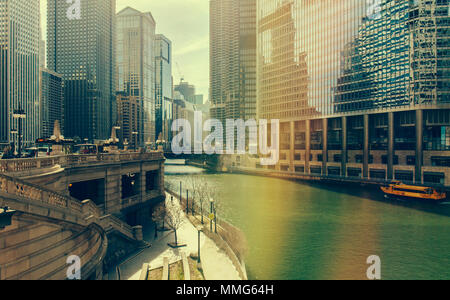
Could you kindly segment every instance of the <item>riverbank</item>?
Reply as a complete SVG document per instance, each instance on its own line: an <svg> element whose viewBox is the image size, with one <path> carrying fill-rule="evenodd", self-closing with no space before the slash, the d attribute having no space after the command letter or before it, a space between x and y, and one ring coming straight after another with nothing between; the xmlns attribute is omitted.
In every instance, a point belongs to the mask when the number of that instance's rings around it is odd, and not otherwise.
<svg viewBox="0 0 450 300"><path fill-rule="evenodd" d="M175 249L169 247L168 244L174 242L174 233L169 231L165 232L159 232L156 239L154 230L148 230L144 232L144 240L151 243L151 247L143 250L130 258L120 265L120 280L139 280L141 273L143 264L149 264L150 269L154 269L161 268L164 263L164 259L167 258L170 264L176 263L182 259L183 251L188 257L192 254L196 255L198 252L198 233L197 229L191 222L187 216L183 213L184 223L177 232L179 243L187 246ZM200 247L203 275L206 280L242 280L233 263L223 251L205 233L201 233L200 241L201 241ZM113 269L107 278L112 279L118 279ZM167 194L166 201L170 201L171 195ZM146 228L151 228L151 226L146 226Z"/></svg>

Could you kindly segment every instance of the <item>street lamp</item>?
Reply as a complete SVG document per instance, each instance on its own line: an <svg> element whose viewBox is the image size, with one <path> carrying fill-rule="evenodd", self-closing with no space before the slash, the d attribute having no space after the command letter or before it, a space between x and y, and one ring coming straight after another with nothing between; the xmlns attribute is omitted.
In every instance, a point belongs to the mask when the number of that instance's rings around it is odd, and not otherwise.
<svg viewBox="0 0 450 300"><path fill-rule="evenodd" d="M6 226L10 226L12 222L12 220L11 222L12 217L16 212L15 210L11 210L7 207L3 207L5 208L0 209L0 230L3 230Z"/></svg>
<svg viewBox="0 0 450 300"><path fill-rule="evenodd" d="M200 249L201 237L201 233L203 230L203 226L199 225L198 227L197 225L198 237L198 258L197 263L199 264L201 263L201 259L200 255L201 257Z"/></svg>
<svg viewBox="0 0 450 300"><path fill-rule="evenodd" d="M213 229L212 229L214 214L213 216L213 211L214 201L211 197L210 202L210 217L209 215L210 219L210 230L212 233Z"/></svg>
<svg viewBox="0 0 450 300"><path fill-rule="evenodd" d="M20 108L13 111L13 118L18 120L18 152L19 158L21 158L22 146L22 120L25 119L26 119L26 114L24 110Z"/></svg>

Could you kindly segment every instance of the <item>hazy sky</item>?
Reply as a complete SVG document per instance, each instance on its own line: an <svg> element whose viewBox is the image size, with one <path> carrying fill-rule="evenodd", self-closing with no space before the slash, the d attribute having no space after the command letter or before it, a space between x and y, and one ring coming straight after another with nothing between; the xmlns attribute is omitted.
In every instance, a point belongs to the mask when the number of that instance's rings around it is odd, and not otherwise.
<svg viewBox="0 0 450 300"><path fill-rule="evenodd" d="M177 84L180 78L176 62L180 65L181 75L184 75L184 79L197 87L197 93L204 94L205 100L208 98L209 80L209 0L116 0L117 4L117 12L128 6L129 6L144 12L150 11L155 19L157 24L155 32L163 34L173 42L173 71L174 83ZM42 26L44 37L46 36L46 6L47 0L41 0Z"/></svg>

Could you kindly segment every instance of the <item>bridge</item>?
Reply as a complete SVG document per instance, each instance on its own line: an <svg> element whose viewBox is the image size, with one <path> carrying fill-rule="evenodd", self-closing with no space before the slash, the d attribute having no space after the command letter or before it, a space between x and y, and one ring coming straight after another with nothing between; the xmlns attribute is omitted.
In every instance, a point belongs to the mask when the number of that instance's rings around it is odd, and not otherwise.
<svg viewBox="0 0 450 300"><path fill-rule="evenodd" d="M66 279L67 258L73 254L81 258L83 279L101 279L104 269L112 265L123 256L144 245L141 224L151 216L153 207L164 199L164 165L165 159L161 151L150 153L129 153L86 155L70 155L30 159L0 160L0 207L7 207L18 212L13 216L11 225L0 231L0 279Z"/></svg>

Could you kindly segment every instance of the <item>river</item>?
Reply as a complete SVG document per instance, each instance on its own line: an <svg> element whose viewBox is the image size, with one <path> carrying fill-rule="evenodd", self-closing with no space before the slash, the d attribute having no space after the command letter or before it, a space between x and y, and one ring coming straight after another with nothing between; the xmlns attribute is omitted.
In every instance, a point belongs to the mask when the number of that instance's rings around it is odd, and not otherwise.
<svg viewBox="0 0 450 300"><path fill-rule="evenodd" d="M187 177L192 176L206 177L210 185L218 190L223 208L218 217L223 218L242 230L246 235L249 246L246 262L249 279L265 280L270 279L367 279L367 257L374 255L380 256L382 279L450 279L450 204L438 204L414 202L403 202L388 200L376 189L357 186L308 184L272 178L234 174L222 174L212 173L195 167L180 165L166 165L166 185L179 188L180 181L186 182Z"/></svg>

